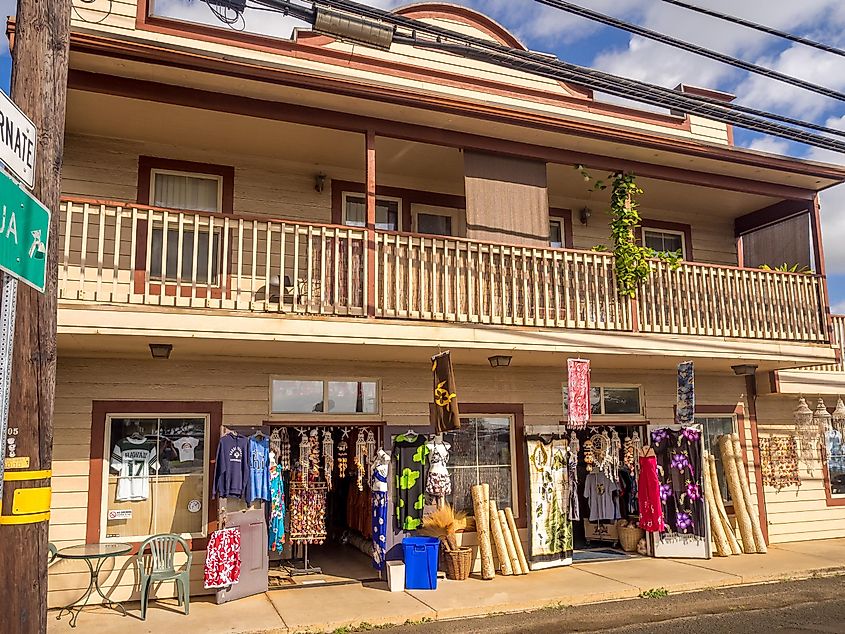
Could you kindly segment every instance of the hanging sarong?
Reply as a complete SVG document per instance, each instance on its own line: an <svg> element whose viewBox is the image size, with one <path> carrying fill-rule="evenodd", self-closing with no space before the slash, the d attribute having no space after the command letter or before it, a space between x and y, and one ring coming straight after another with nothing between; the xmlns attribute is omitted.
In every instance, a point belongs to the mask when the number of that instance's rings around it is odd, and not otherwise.
<svg viewBox="0 0 845 634"><path fill-rule="evenodd" d="M680 425L690 425L694 423L695 413L694 365L693 361L689 361L678 364L678 378L676 412L676 423Z"/></svg>
<svg viewBox="0 0 845 634"><path fill-rule="evenodd" d="M573 547L572 525L569 518L570 508L569 456L566 442L562 440L547 442L541 437L532 437L527 440L527 452L529 467L530 494L529 507L530 548L529 565L531 570L535 570L571 564Z"/></svg>
<svg viewBox="0 0 845 634"><path fill-rule="evenodd" d="M239 581L241 561L240 555L241 535L239 526L214 531L209 537L204 568L204 589L225 588Z"/></svg>
<svg viewBox="0 0 845 634"><path fill-rule="evenodd" d="M457 391L450 353L447 351L432 357L433 389L433 404L431 412L431 421L436 433L440 434L446 431L457 430L461 425L458 404Z"/></svg>
<svg viewBox="0 0 845 634"><path fill-rule="evenodd" d="M568 420L567 427L571 429L585 429L590 421L591 410L590 395L590 362L586 360L570 359L567 362L568 375L567 386Z"/></svg>

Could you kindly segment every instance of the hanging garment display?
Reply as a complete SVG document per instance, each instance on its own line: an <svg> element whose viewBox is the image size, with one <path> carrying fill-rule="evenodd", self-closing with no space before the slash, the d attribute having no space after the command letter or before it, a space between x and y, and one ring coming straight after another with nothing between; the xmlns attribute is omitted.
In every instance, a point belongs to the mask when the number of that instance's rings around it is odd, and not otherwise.
<svg viewBox="0 0 845 634"><path fill-rule="evenodd" d="M292 482L290 486L290 502L288 511L290 516L289 525L290 540L294 542L314 544L322 544L326 537L326 515L327 491L324 483L318 482Z"/></svg>
<svg viewBox="0 0 845 634"><path fill-rule="evenodd" d="M139 434L122 439L115 444L110 456L110 465L112 469L118 472L118 479L115 501L140 501L148 499L149 493L150 469L158 469L158 462L156 444L147 440L143 435Z"/></svg>
<svg viewBox="0 0 845 634"><path fill-rule="evenodd" d="M589 522L606 521L614 521L620 518L617 498L619 492L619 488L615 478L608 478L604 472L596 470L585 478L584 494L589 506Z"/></svg>
<svg viewBox="0 0 845 634"><path fill-rule="evenodd" d="M569 488L568 513L570 521L580 521L580 498L578 492L578 486L579 482L578 475L578 456L580 449L580 444L576 432L571 431L568 448L568 482Z"/></svg>
<svg viewBox="0 0 845 634"><path fill-rule="evenodd" d="M386 536L388 524L387 520L388 506L388 473L390 461L390 455L380 448L373 459L371 486L372 494L372 519L373 567L380 571L384 569L386 558Z"/></svg>
<svg viewBox="0 0 845 634"><path fill-rule="evenodd" d="M328 489L331 490L332 486L334 465L334 443L331 429L325 429L322 431L323 437L323 476Z"/></svg>
<svg viewBox="0 0 845 634"><path fill-rule="evenodd" d="M253 436L248 439L248 462L249 476L246 501L248 505L258 499L270 501L269 475L269 439L262 434Z"/></svg>
<svg viewBox="0 0 845 634"><path fill-rule="evenodd" d="M455 380L450 352L448 351L432 357L433 389L433 399L432 418L431 422L437 434L458 429L461 425Z"/></svg>
<svg viewBox="0 0 845 634"><path fill-rule="evenodd" d="M639 476L637 490L637 498L639 509L639 527L646 532L661 532L665 531L661 498L661 487L657 471L657 460L656 455L638 456L639 470Z"/></svg>
<svg viewBox="0 0 845 634"><path fill-rule="evenodd" d="M558 439L550 440L541 436L529 436L526 441L529 470L530 498L529 502L530 546L529 564L531 570L535 570L569 564L572 560L573 542L572 524L570 520L571 508L570 488L572 484L569 480L570 451L565 440Z"/></svg>
<svg viewBox="0 0 845 634"><path fill-rule="evenodd" d="M798 464L798 453L796 440L794 436L773 436L771 437L760 437L759 443L762 477L764 486L769 486L779 490L792 486L801 486Z"/></svg>
<svg viewBox="0 0 845 634"><path fill-rule="evenodd" d="M271 500L270 511L268 521L268 546L270 551L281 551L285 542L285 515L286 511L285 504L284 485L281 467L277 465L271 464L270 469L270 486Z"/></svg>
<svg viewBox="0 0 845 634"><path fill-rule="evenodd" d="M590 364L589 360L569 359L567 363L568 376L567 381L568 429L585 429L589 423L591 418L590 387Z"/></svg>
<svg viewBox="0 0 845 634"><path fill-rule="evenodd" d="M225 588L239 581L241 561L240 553L241 537L240 528L234 527L214 531L208 538L207 550L204 568L204 589Z"/></svg>
<svg viewBox="0 0 845 634"><path fill-rule="evenodd" d="M806 401L802 396L799 400L798 405L793 412L793 418L799 442L799 451L800 459L811 474L817 460L819 439L820 436L818 426L814 419L813 411L808 406Z"/></svg>
<svg viewBox="0 0 845 634"><path fill-rule="evenodd" d="M248 438L235 432L229 432L221 437L218 447L212 493L212 497L229 498L245 498L249 474L247 462Z"/></svg>
<svg viewBox="0 0 845 634"><path fill-rule="evenodd" d="M691 427L684 427L679 430L668 428L655 429L651 433L651 443L656 455L658 479L662 504L664 527L667 532L700 538L705 538L707 531L703 495L701 441L701 431Z"/></svg>
<svg viewBox="0 0 845 634"><path fill-rule="evenodd" d="M430 466L426 484L426 493L432 497L441 499L451 495L452 491L452 484L450 475L447 466L451 444L438 440L428 443Z"/></svg>
<svg viewBox="0 0 845 634"><path fill-rule="evenodd" d="M694 365L693 361L689 361L678 364L678 377L676 411L676 423L680 425L690 425L694 423L695 413Z"/></svg>
<svg viewBox="0 0 845 634"><path fill-rule="evenodd" d="M425 501L425 474L428 450L425 436L414 434L402 434L395 437L394 442L393 454L395 473L395 512L396 526L398 530L409 531L416 530L421 526Z"/></svg>

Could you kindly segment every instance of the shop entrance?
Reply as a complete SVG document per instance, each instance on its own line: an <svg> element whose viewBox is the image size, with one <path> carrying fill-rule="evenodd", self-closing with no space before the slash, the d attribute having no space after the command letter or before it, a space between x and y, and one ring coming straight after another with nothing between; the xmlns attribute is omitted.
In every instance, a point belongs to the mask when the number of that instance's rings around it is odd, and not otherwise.
<svg viewBox="0 0 845 634"><path fill-rule="evenodd" d="M276 460L284 488L284 542L268 549L269 563L269 589L279 589L310 585L357 583L378 580L379 574L372 564L372 508L370 484L370 461L382 444L382 426L374 424L310 423L306 425L272 423L267 426L271 448L271 461ZM279 510L271 501L269 513L275 513L278 521ZM268 526L273 526L272 516Z"/></svg>

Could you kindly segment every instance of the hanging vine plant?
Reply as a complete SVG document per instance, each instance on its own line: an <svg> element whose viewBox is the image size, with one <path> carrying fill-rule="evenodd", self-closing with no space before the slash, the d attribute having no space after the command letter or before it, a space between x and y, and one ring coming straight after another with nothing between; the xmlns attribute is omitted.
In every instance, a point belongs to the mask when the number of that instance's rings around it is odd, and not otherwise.
<svg viewBox="0 0 845 634"><path fill-rule="evenodd" d="M620 171L609 176L610 186L610 224L612 244L611 251L614 255L617 290L620 296L635 297L637 290L650 276L650 260L658 259L668 263L673 270L680 266L682 255L680 251L670 252L659 252L637 243L636 232L642 221L638 209L637 197L643 193L634 175ZM579 165L575 167L586 181L593 180L584 167ZM593 185L592 190L603 190L609 187L604 181L598 180ZM601 245L593 249L599 251L606 251L606 247Z"/></svg>

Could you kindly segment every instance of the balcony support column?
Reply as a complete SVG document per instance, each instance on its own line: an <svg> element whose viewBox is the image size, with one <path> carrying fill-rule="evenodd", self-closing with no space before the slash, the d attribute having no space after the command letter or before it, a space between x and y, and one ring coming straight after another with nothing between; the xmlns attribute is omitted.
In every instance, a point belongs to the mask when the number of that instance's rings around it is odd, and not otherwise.
<svg viewBox="0 0 845 634"><path fill-rule="evenodd" d="M366 161L365 184L366 206L366 222L368 246L365 265L367 269L366 308L368 317L375 317L376 311L375 294L376 286L375 282L376 264L376 242L375 238L376 218L376 137L374 130L370 129L366 133Z"/></svg>
<svg viewBox="0 0 845 634"><path fill-rule="evenodd" d="M828 335L828 341L835 342L834 335L829 296L826 275L826 271L820 213L819 197L816 193L809 208L811 233L812 239L813 257L816 273L822 277L822 282L820 285L820 301L824 311L823 316L825 329Z"/></svg>

